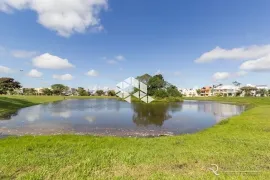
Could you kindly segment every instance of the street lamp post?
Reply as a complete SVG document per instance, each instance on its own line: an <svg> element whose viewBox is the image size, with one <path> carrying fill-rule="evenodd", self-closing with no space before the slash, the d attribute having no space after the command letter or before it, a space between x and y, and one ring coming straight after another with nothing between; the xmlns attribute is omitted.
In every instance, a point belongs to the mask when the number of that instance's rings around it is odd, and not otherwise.
<svg viewBox="0 0 270 180"><path fill-rule="evenodd" d="M20 74L20 78L21 76L23 79L23 74L24 70L22 69L19 70ZM21 84L22 85L22 89L20 94L23 95L24 91L23 93L23 85Z"/></svg>

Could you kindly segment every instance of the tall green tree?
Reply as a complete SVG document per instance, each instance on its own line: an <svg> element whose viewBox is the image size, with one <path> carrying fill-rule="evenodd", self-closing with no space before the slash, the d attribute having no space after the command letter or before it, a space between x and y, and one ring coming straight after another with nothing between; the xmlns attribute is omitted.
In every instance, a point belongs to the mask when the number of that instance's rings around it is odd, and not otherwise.
<svg viewBox="0 0 270 180"><path fill-rule="evenodd" d="M108 96L116 96L116 94L114 90L109 90L108 92Z"/></svg>
<svg viewBox="0 0 270 180"><path fill-rule="evenodd" d="M154 95L157 90L161 90L161 89L165 88L166 83L162 75L161 74L157 74L159 75L156 75L150 78L147 85L148 85L148 93L150 96Z"/></svg>
<svg viewBox="0 0 270 180"><path fill-rule="evenodd" d="M96 93L98 96L101 96L105 94L106 93L102 90L97 90Z"/></svg>
<svg viewBox="0 0 270 180"><path fill-rule="evenodd" d="M252 96L253 95L252 92L257 90L257 88L255 87L245 86L240 89L242 92L245 92L245 96Z"/></svg>
<svg viewBox="0 0 270 180"><path fill-rule="evenodd" d="M196 89L197 94L200 95L201 93L201 89Z"/></svg>
<svg viewBox="0 0 270 180"><path fill-rule="evenodd" d="M0 79L0 94L7 94L9 92L11 93L12 92L16 89L18 89L22 87L20 83L17 81L16 81L12 78L7 77L3 77L1 78Z"/></svg>
<svg viewBox="0 0 270 180"><path fill-rule="evenodd" d="M53 90L53 94L57 95L61 95L66 89L66 88L67 87L62 84L55 84L51 86L52 92Z"/></svg>
<svg viewBox="0 0 270 180"><path fill-rule="evenodd" d="M166 81L165 80L161 74L158 74L154 76L150 76L149 74L145 74L141 76L136 77L138 78L135 78L146 84L148 88L148 95L157 97L161 98L172 97L180 97L182 96L177 87L170 83ZM134 92L139 91L135 87Z"/></svg>
<svg viewBox="0 0 270 180"><path fill-rule="evenodd" d="M147 74L145 74L141 76L136 77L136 79L145 84L148 84L149 81L152 76L146 73Z"/></svg>
<svg viewBox="0 0 270 180"><path fill-rule="evenodd" d="M37 91L33 88L23 88L23 94L26 95L36 95L37 93Z"/></svg>
<svg viewBox="0 0 270 180"><path fill-rule="evenodd" d="M43 94L49 96L53 94L53 91L48 88L43 88L45 89L42 89Z"/></svg>
<svg viewBox="0 0 270 180"><path fill-rule="evenodd" d="M78 87L77 93L78 91L79 96L89 96L89 93L82 87Z"/></svg>
<svg viewBox="0 0 270 180"><path fill-rule="evenodd" d="M169 97L169 96L168 92L164 89L159 89L154 91L154 96L157 97L161 98L165 98Z"/></svg>
<svg viewBox="0 0 270 180"><path fill-rule="evenodd" d="M168 96L173 97L181 97L182 95L179 91L176 86L172 85L168 87L167 90Z"/></svg>
<svg viewBox="0 0 270 180"><path fill-rule="evenodd" d="M242 84L236 81L233 82L234 85L239 87L239 86Z"/></svg>
<svg viewBox="0 0 270 180"><path fill-rule="evenodd" d="M219 87L223 85L224 84L218 84L211 86L214 88L212 89Z"/></svg>
<svg viewBox="0 0 270 180"><path fill-rule="evenodd" d="M268 91L265 89L257 89L256 94L259 94L261 97L268 96Z"/></svg>

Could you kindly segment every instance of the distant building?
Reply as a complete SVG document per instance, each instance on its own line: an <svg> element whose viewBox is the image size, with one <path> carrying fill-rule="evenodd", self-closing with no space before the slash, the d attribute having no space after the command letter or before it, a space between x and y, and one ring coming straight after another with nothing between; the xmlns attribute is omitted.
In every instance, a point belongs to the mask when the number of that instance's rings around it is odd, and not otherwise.
<svg viewBox="0 0 270 180"><path fill-rule="evenodd" d="M256 87L256 85L248 84L247 83L246 87Z"/></svg>
<svg viewBox="0 0 270 180"><path fill-rule="evenodd" d="M18 88L20 89L15 89L15 93L18 94L23 94L23 88Z"/></svg>
<svg viewBox="0 0 270 180"><path fill-rule="evenodd" d="M257 90L261 91L260 90L268 91L269 89L270 88L266 85L256 85ZM268 96L268 93L262 94L259 93L261 92L257 93L256 91L256 96Z"/></svg>
<svg viewBox="0 0 270 180"><path fill-rule="evenodd" d="M236 96L237 92L241 91L240 90L240 87L232 85L222 85L220 86L219 86L215 88L213 88L213 96L221 95L222 96Z"/></svg>
<svg viewBox="0 0 270 180"><path fill-rule="evenodd" d="M105 95L107 96L108 94L109 89L110 91L109 87L105 87L103 88L104 94Z"/></svg>
<svg viewBox="0 0 270 180"><path fill-rule="evenodd" d="M34 90L35 90L37 95L43 95L43 89L45 88L34 88Z"/></svg>
<svg viewBox="0 0 270 180"><path fill-rule="evenodd" d="M75 88L70 88L66 91L68 92L65 92L66 95L71 96L77 96L78 94L77 89Z"/></svg>
<svg viewBox="0 0 270 180"><path fill-rule="evenodd" d="M94 95L96 92L96 90L89 90L90 95Z"/></svg>
<svg viewBox="0 0 270 180"><path fill-rule="evenodd" d="M212 96L212 87L208 86L204 86L206 87L201 88L200 93L201 96Z"/></svg>
<svg viewBox="0 0 270 180"><path fill-rule="evenodd" d="M266 85L256 85L248 84L245 86L249 87L253 87L258 89L262 89L269 90L269 87Z"/></svg>
<svg viewBox="0 0 270 180"><path fill-rule="evenodd" d="M258 90L263 90L268 91L269 89L270 88L266 85L255 85L247 84L246 87L252 87L257 89L250 91L251 96L261 96L261 94L258 94ZM245 92L243 93L244 95L245 97ZM267 96L266 93L265 96Z"/></svg>
<svg viewBox="0 0 270 180"><path fill-rule="evenodd" d="M180 87L179 91L183 96L188 97L194 97L198 96L197 90L195 88L189 89L183 88L181 89Z"/></svg>
<svg viewBox="0 0 270 180"><path fill-rule="evenodd" d="M269 87L266 85L257 85L255 86L258 90L259 89L269 90Z"/></svg>

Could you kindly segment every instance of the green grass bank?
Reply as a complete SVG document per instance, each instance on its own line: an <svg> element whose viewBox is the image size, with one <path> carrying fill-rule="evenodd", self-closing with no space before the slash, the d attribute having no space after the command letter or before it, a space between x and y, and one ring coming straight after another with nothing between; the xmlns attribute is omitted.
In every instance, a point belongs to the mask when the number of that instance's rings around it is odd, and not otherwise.
<svg viewBox="0 0 270 180"><path fill-rule="evenodd" d="M213 127L195 134L175 136L173 137L141 138L102 137L69 135L49 136L35 136L11 137L0 139L0 179L269 179L270 173L270 98L201 98L198 100L212 100L224 102L252 104L255 106L240 115L230 118ZM12 110L39 103L61 100L60 97L23 97L0 97L0 106L1 112ZM210 169L212 163L219 166L219 176L214 175Z"/></svg>

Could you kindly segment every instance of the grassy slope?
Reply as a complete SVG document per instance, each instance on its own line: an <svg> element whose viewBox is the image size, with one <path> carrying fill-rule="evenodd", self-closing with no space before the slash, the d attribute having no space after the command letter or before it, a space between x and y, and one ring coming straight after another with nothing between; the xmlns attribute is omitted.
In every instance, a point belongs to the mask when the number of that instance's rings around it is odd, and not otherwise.
<svg viewBox="0 0 270 180"><path fill-rule="evenodd" d="M21 108L30 106L42 103L46 103L50 102L63 100L66 99L80 99L99 98L115 98L113 97L92 96L72 96L68 97L60 96L0 96L0 116L4 114L16 111Z"/></svg>
<svg viewBox="0 0 270 180"><path fill-rule="evenodd" d="M14 112L21 108L34 105L41 103L51 102L61 100L63 99L63 97L59 97L57 96L53 97L39 96L41 97L31 96L0 96L0 116L4 116L6 114Z"/></svg>
<svg viewBox="0 0 270 180"><path fill-rule="evenodd" d="M212 179L216 178L208 168L213 164L219 165L220 169L220 179L269 179L270 173L270 99L241 98L223 98L213 99L206 100L212 100L236 102L241 103L252 103L257 106L245 112L242 115L231 118L214 127L192 135L187 135L171 137L149 138L131 138L109 137L77 136L74 135L26 137L11 137L0 140L0 179L24 178L29 179L108 179L116 178L123 179L190 179L198 178L205 179ZM226 173L221 171L231 171L262 171L257 173Z"/></svg>

